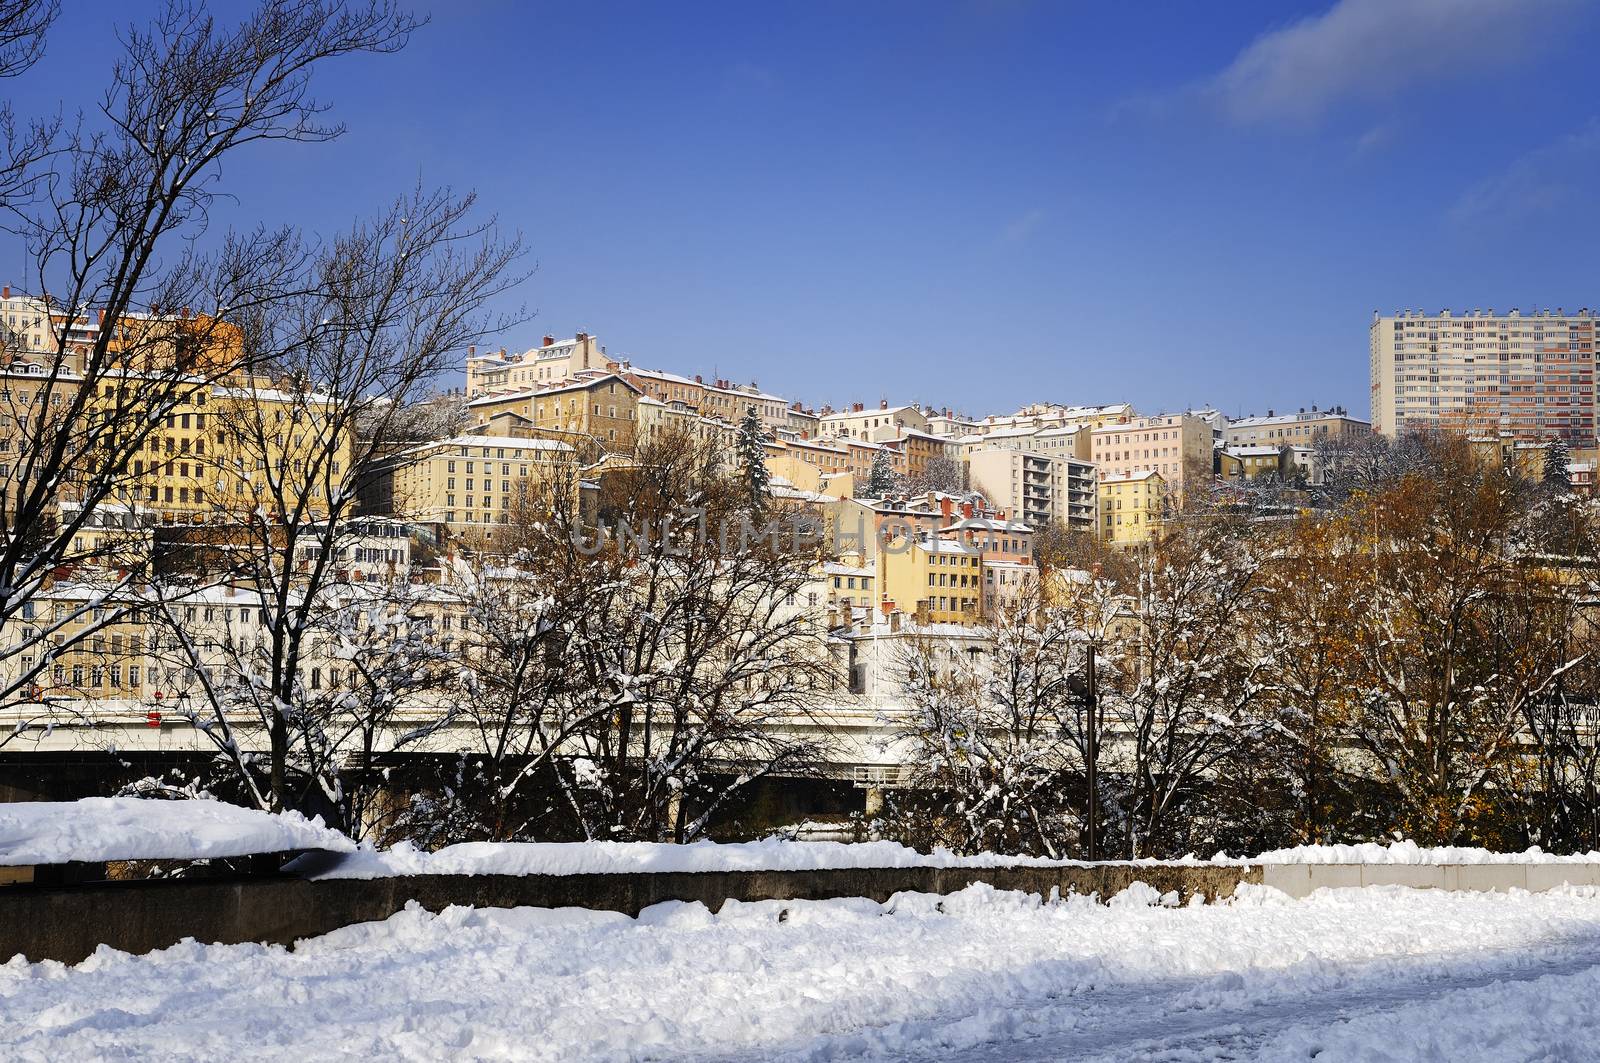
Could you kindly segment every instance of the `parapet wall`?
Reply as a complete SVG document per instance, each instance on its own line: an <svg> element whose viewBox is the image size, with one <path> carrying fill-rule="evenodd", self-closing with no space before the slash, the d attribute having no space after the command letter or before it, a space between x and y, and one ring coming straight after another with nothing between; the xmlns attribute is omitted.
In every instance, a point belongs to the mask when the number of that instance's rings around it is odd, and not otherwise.
<svg viewBox="0 0 1600 1063"><path fill-rule="evenodd" d="M1112 896L1138 881L1186 901L1199 894L1209 900L1230 897L1241 883L1264 884L1299 898L1321 888L1391 885L1471 891L1542 890L1564 885L1600 885L1600 864L1405 865L1401 864L1163 865L1106 863L1055 867L949 868L922 867L787 871L751 871L553 875L428 875L361 880L308 880L286 874L228 879L155 880L63 886L21 885L0 887L0 962L19 953L32 960L81 961L102 944L133 954L163 948L187 938L209 943L263 942L287 945L352 924L386 919L413 901L434 912L453 905L483 907L580 907L634 914L668 900L698 901L717 911L729 899L742 901L863 897L882 902L901 892L949 894L981 881L999 889L1040 894Z"/></svg>
<svg viewBox="0 0 1600 1063"><path fill-rule="evenodd" d="M57 886L0 886L0 962L19 953L32 960L78 962L103 944L134 954L164 948L189 937L205 943L291 943L351 924L385 919L413 901L434 912L452 905L484 907L579 907L636 914L642 909L668 900L699 901L715 911L730 898L740 901L864 897L884 902L899 892L954 893L976 882L1047 896L1053 891L1110 897L1137 880L1186 900L1199 893L1210 899L1230 896L1241 882L1261 882L1260 867L1100 864L1056 867L952 868L920 867L790 871L751 871L561 875L428 875L362 880L307 880L288 875L229 879L161 880Z"/></svg>

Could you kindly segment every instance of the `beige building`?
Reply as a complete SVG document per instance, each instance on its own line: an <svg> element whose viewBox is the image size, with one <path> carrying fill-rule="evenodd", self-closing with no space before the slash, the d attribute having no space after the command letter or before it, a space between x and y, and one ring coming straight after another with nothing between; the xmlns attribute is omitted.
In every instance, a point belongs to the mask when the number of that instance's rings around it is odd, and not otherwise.
<svg viewBox="0 0 1600 1063"><path fill-rule="evenodd" d="M929 429L928 418L915 406L891 406L883 399L876 408L867 408L863 403L855 403L849 410L837 411L825 408L820 412L819 432L824 436L867 440L871 441L893 439L901 436L907 428L926 433Z"/></svg>
<svg viewBox="0 0 1600 1063"><path fill-rule="evenodd" d="M1043 527L1053 522L1087 531L1096 527L1096 470L1093 464L1074 457L1060 457L1001 447L974 450L966 457L971 488L980 492L998 509L1033 527Z"/></svg>
<svg viewBox="0 0 1600 1063"><path fill-rule="evenodd" d="M1086 424L1092 427L1127 423L1136 417L1132 404L1122 403L1100 406L1071 406L1047 403L1038 403L1023 407L1016 414L1002 416L992 415L977 423L976 430L978 434L984 435L1018 429L1039 430Z"/></svg>
<svg viewBox="0 0 1600 1063"><path fill-rule="evenodd" d="M492 540L494 527L509 520L520 505L564 465L575 459L573 447L557 440L465 435L426 443L403 453L393 461L393 515L413 522L444 525L454 535L480 534Z"/></svg>
<svg viewBox="0 0 1600 1063"><path fill-rule="evenodd" d="M467 410L476 423L490 422L509 413L528 423L531 432L557 436L589 438L611 452L632 452L637 436L639 390L616 373L585 371L580 378L543 389L485 395L467 402Z"/></svg>
<svg viewBox="0 0 1600 1063"><path fill-rule="evenodd" d="M1410 310L1391 316L1374 315L1369 331L1372 428L1391 437L1412 429L1442 429L1540 439L1562 436L1578 446L1592 446L1596 436L1595 385L1596 311L1585 309L1569 315L1561 310L1498 314L1492 310L1430 314Z"/></svg>
<svg viewBox="0 0 1600 1063"><path fill-rule="evenodd" d="M659 370L647 370L622 361L612 363L613 370L646 395L664 403L678 402L699 414L736 424L743 419L749 408L754 407L764 426L770 431L787 430L796 411L781 397L762 392L756 384L740 385L728 380L714 379L708 383L701 376L687 377ZM804 422L804 412L799 410L799 419Z"/></svg>
<svg viewBox="0 0 1600 1063"><path fill-rule="evenodd" d="M43 300L14 291L7 285L0 289L0 350L7 366L20 359L47 358L57 350L58 342L52 328L52 319L47 303Z"/></svg>
<svg viewBox="0 0 1600 1063"><path fill-rule="evenodd" d="M642 443L665 436L676 439L688 438L709 443L725 450L732 461L737 434L737 427L725 420L700 414L695 409L680 401L663 402L644 394L637 397L637 436Z"/></svg>
<svg viewBox="0 0 1600 1063"><path fill-rule="evenodd" d="M514 391L530 391L566 380L585 370L604 369L608 366L604 348L587 332L578 332L572 339L560 340L547 335L540 346L518 354L508 355L504 349L480 355L475 347L469 347L466 361L467 395L471 398L495 392Z"/></svg>
<svg viewBox="0 0 1600 1063"><path fill-rule="evenodd" d="M1212 429L1207 421L1187 414L1149 416L1121 424L1109 424L1093 429L1091 439L1092 460L1099 467L1101 482L1143 472L1159 472L1163 482L1179 503L1187 484L1209 482L1213 464Z"/></svg>
<svg viewBox="0 0 1600 1063"><path fill-rule="evenodd" d="M1264 417L1251 416L1224 422L1223 439L1229 445L1273 445L1310 446L1323 439L1344 440L1370 434L1373 428L1369 422L1349 415L1343 407L1334 407L1324 411L1312 406L1309 411L1303 408L1297 413L1279 415L1270 409Z"/></svg>

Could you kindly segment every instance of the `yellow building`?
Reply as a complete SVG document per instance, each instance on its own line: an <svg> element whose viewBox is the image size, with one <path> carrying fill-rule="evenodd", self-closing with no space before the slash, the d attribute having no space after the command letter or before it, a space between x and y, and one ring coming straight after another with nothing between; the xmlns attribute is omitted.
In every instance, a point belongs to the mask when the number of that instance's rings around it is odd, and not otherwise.
<svg viewBox="0 0 1600 1063"><path fill-rule="evenodd" d="M907 543L903 540L881 545L877 553L876 566L884 601L901 611L915 615L924 622L970 622L980 615L982 588L981 552L957 541L939 538L920 538Z"/></svg>
<svg viewBox="0 0 1600 1063"><path fill-rule="evenodd" d="M398 456L393 463L393 514L414 522L442 524L454 535L479 534L492 541L495 526L507 522L525 502L575 459L571 445L554 440L475 435L465 435L420 445Z"/></svg>
<svg viewBox="0 0 1600 1063"><path fill-rule="evenodd" d="M1165 510L1166 483L1161 474L1152 470L1101 477L1099 481L1100 538L1117 546L1130 546L1148 542L1161 534Z"/></svg>
<svg viewBox="0 0 1600 1063"><path fill-rule="evenodd" d="M873 563L861 563L858 555L853 555L847 559L825 562L821 565L829 606L847 606L859 610L876 610L878 600L875 589L875 572Z"/></svg>
<svg viewBox="0 0 1600 1063"><path fill-rule="evenodd" d="M486 421L504 413L514 413L530 422L537 430L562 436L584 437L595 441L608 451L632 452L638 432L638 407L639 389L615 373L589 373L580 379L537 390L489 395L470 401L467 408L474 420Z"/></svg>
<svg viewBox="0 0 1600 1063"><path fill-rule="evenodd" d="M279 504L299 509L299 516L315 519L328 514L328 491L342 488L353 474L354 442L347 432L339 439L330 438L326 398L310 391L280 389L261 379L215 385L198 382L156 427L128 463L129 501L160 513L163 524L241 518L262 510L273 514ZM139 387L139 377L129 376L103 381L88 405L91 416L96 409L115 410L125 399L120 389Z"/></svg>
<svg viewBox="0 0 1600 1063"><path fill-rule="evenodd" d="M1233 459L1223 463L1222 473L1224 478L1241 479L1270 479L1292 476L1292 471L1287 466L1292 463L1286 460L1286 449L1278 445L1262 444L1258 445L1230 445L1222 452L1225 458Z"/></svg>

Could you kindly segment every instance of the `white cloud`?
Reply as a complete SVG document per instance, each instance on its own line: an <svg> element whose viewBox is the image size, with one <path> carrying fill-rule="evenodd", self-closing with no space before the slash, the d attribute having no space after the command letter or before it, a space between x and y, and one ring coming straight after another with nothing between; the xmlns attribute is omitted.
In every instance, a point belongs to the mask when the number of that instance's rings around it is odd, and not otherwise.
<svg viewBox="0 0 1600 1063"><path fill-rule="evenodd" d="M1352 100L1381 101L1426 82L1471 77L1529 55L1551 20L1584 0L1339 0L1327 12L1263 34L1245 48L1228 67L1196 88L1235 122L1311 123L1338 105Z"/></svg>
<svg viewBox="0 0 1600 1063"><path fill-rule="evenodd" d="M1585 127L1523 156L1504 170L1468 188L1450 208L1449 218L1456 222L1499 219L1516 220L1584 205L1592 185L1592 176L1600 159L1600 119L1592 119Z"/></svg>

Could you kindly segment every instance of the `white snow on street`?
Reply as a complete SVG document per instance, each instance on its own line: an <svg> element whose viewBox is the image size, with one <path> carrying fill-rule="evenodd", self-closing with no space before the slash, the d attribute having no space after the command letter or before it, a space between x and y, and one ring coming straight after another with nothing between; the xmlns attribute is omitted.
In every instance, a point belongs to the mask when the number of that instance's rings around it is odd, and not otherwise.
<svg viewBox="0 0 1600 1063"><path fill-rule="evenodd" d="M181 945L143 958L104 951L74 968L14 961L0 967L0 1059L276 1058L714 1060L968 1059L1579 1060L1600 1058L1600 893L1591 888L1511 895L1376 888L1324 891L1297 902L1257 886L1229 904L1179 908L1147 906L1155 891L1136 889L1104 906L1079 897L1057 904L977 885L948 898L904 894L883 905L863 900L730 904L715 917L697 904L661 904L638 918L575 910L408 910L384 922L345 928L297 948Z"/></svg>

